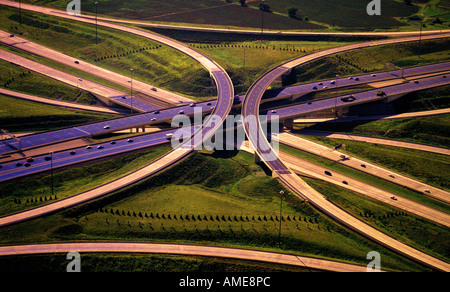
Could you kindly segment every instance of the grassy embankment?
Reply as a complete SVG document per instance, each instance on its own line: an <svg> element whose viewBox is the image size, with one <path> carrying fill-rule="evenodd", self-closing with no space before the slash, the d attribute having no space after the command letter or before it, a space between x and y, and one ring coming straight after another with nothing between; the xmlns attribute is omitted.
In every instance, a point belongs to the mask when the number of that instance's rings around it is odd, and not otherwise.
<svg viewBox="0 0 450 292"><path fill-rule="evenodd" d="M133 77L149 84L192 97L203 98L211 95L211 81L208 72L195 61L176 50L142 37L115 30L98 27L98 45L96 45L96 31L95 26L30 12L22 12L22 27L20 27L18 9L4 8L0 14L0 28L13 33L24 33L23 37L53 49L63 52L76 58L122 74L126 76L130 76L130 68L135 69Z"/></svg>
<svg viewBox="0 0 450 292"><path fill-rule="evenodd" d="M83 240L117 240L171 242L249 247L253 248L278 251L280 218L282 231L281 235L282 251L293 253L347 261L365 264L367 251L376 250L383 254L383 268L398 270L424 270L418 266L380 247L344 228L318 212L308 204L286 192L283 198L282 217L280 217L280 201L279 192L283 187L274 179L268 177L260 166L254 165L252 156L242 153L235 154L225 153L204 154L197 153L168 170L137 185L95 202L54 215L15 226L6 227L0 236L2 244L37 242L49 242ZM383 217L386 224L397 218L414 222L414 227L424 224L440 232L439 228L408 215L379 205L376 210L366 209L367 203L359 207L372 214ZM344 189L323 190L325 195L350 195ZM404 224L405 232L410 232L408 225ZM20 190L24 182L17 185ZM442 250L438 249L435 253L440 254Z"/></svg>

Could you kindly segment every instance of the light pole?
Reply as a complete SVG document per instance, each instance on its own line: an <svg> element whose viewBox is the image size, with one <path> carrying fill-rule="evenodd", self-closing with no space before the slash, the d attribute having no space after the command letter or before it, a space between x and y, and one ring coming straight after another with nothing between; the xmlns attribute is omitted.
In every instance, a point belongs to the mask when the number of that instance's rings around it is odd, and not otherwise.
<svg viewBox="0 0 450 292"><path fill-rule="evenodd" d="M242 80L243 88L242 88L244 91L245 87L245 74L246 58L246 48L247 44L245 41L243 45L244 47L244 52L243 67L243 82Z"/></svg>
<svg viewBox="0 0 450 292"><path fill-rule="evenodd" d="M51 179L51 193L53 197L54 195L54 190L53 173L53 151L51 151L50 154L51 156L50 157Z"/></svg>
<svg viewBox="0 0 450 292"><path fill-rule="evenodd" d="M96 26L96 44L98 44L98 31L97 20L98 8L98 4L100 3L96 2L95 3L95 8L96 14L95 18Z"/></svg>
<svg viewBox="0 0 450 292"><path fill-rule="evenodd" d="M131 116L133 113L133 73L134 69L132 67L130 70L131 79L130 82L131 84L130 85L131 105Z"/></svg>
<svg viewBox="0 0 450 292"><path fill-rule="evenodd" d="M265 1L266 0L261 0L260 7L262 19L261 24L261 43L263 40L263 35L264 31L263 33L264 27L264 6L262 5Z"/></svg>
<svg viewBox="0 0 450 292"><path fill-rule="evenodd" d="M279 247L281 247L281 230L282 214L282 203L284 191L282 190L279 192L280 196L280 210L279 227Z"/></svg>
<svg viewBox="0 0 450 292"><path fill-rule="evenodd" d="M335 95L336 93L335 100L335 106L334 110L335 118L334 124L336 127L336 120L338 116L337 113L337 105L338 89L338 80L339 76L340 75L336 74L336 82L335 87L336 91Z"/></svg>
<svg viewBox="0 0 450 292"><path fill-rule="evenodd" d="M22 26L22 15L21 4L21 0L19 0L19 14L20 22L20 26Z"/></svg>
<svg viewBox="0 0 450 292"><path fill-rule="evenodd" d="M418 54L419 58L421 54L421 48L422 32L423 24L423 20L425 16L424 14L421 14L420 27L419 43L419 50Z"/></svg>

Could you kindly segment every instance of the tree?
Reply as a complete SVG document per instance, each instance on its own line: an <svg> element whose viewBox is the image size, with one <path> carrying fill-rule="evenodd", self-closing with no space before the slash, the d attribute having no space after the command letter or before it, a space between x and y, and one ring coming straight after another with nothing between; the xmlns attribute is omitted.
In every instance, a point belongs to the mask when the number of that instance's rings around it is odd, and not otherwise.
<svg viewBox="0 0 450 292"><path fill-rule="evenodd" d="M287 10L287 12L289 16L289 17L293 18L297 18L298 10L298 8L294 7L289 7Z"/></svg>
<svg viewBox="0 0 450 292"><path fill-rule="evenodd" d="M271 10L270 6L268 4L264 3L260 3L259 8L261 10L265 12L270 12Z"/></svg>

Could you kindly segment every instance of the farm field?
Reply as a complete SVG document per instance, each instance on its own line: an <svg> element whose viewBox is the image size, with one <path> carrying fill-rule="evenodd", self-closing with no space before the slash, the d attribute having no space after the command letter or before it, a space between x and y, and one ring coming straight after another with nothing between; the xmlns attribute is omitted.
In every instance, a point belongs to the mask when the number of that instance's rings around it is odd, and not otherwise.
<svg viewBox="0 0 450 292"><path fill-rule="evenodd" d="M192 1L169 0L165 1L121 1L105 0L98 7L98 13L112 17L143 20L156 22L235 27L261 28L263 22L266 29L281 30L300 30L337 29L370 30L399 28L403 27L414 29L418 27L414 21L420 10L423 9L428 18L429 27L440 27L448 25L447 0L436 0L415 2L411 5L407 5L400 1L392 0L382 1L382 16L368 16L366 12L367 0L346 0L336 3L332 1L316 0L299 2L295 0L268 0L264 3L270 7L270 12L264 13L264 21L258 8L260 1L254 1L248 0L246 7L242 7L237 1L206 0ZM58 0L49 2L40 0L25 0L24 2L63 9L67 6L67 1ZM89 13L95 13L94 0L83 1L82 11ZM287 11L291 6L298 9L298 15L296 19L289 17Z"/></svg>

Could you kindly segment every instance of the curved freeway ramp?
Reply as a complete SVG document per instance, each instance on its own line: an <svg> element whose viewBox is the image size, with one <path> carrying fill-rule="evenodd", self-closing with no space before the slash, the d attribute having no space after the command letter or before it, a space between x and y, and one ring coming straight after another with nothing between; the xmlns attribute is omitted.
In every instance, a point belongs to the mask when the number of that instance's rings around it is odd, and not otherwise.
<svg viewBox="0 0 450 292"><path fill-rule="evenodd" d="M146 37L153 40L174 48L185 54L200 63L203 67L209 71L217 87L218 98L214 109L211 116L204 121L203 126L195 131L189 140L180 145L152 163L137 170L132 173L88 191L57 202L23 212L0 218L0 227L20 222L62 210L106 195L124 188L140 181L163 170L184 158L200 146L204 139L211 137L221 126L232 108L234 95L234 88L231 80L226 71L215 62L206 56L181 43L165 37L145 31L119 25L102 22L98 22L98 25L107 27ZM68 15L64 12L31 5L22 4L23 9L69 19L95 24L96 21ZM10 5L17 8L17 3L6 1L2 1L0 4ZM220 118L220 121L211 119L213 115Z"/></svg>
<svg viewBox="0 0 450 292"><path fill-rule="evenodd" d="M93 242L91 243L74 243L52 244L44 244L0 247L0 256L40 254L69 253L67 252L92 253L140 253L163 254L171 254L191 256L201 256L227 258L287 265L319 270L339 272L363 272L368 271L366 267L350 264L293 255L241 249L206 246L182 245L170 244L114 242L114 243L109 242L101 243Z"/></svg>
<svg viewBox="0 0 450 292"><path fill-rule="evenodd" d="M245 120L244 127L252 148L256 150L256 154L272 171L274 176L279 178L280 181L295 194L304 199L323 212L332 218L370 239L420 263L441 271L450 271L450 264L449 264L408 246L388 236L354 217L330 202L321 194L307 184L296 175L279 157L268 141L259 122L259 110L262 97L267 88L279 77L293 68L300 65L323 57L342 52L363 48L395 43L417 41L418 37L409 37L398 39L390 39L349 45L330 49L304 56L281 65L271 70L256 81L251 87L247 93L243 105L242 113ZM438 38L443 36L427 36L422 39ZM256 124L247 121L257 121ZM449 37L450 34L444 36Z"/></svg>

